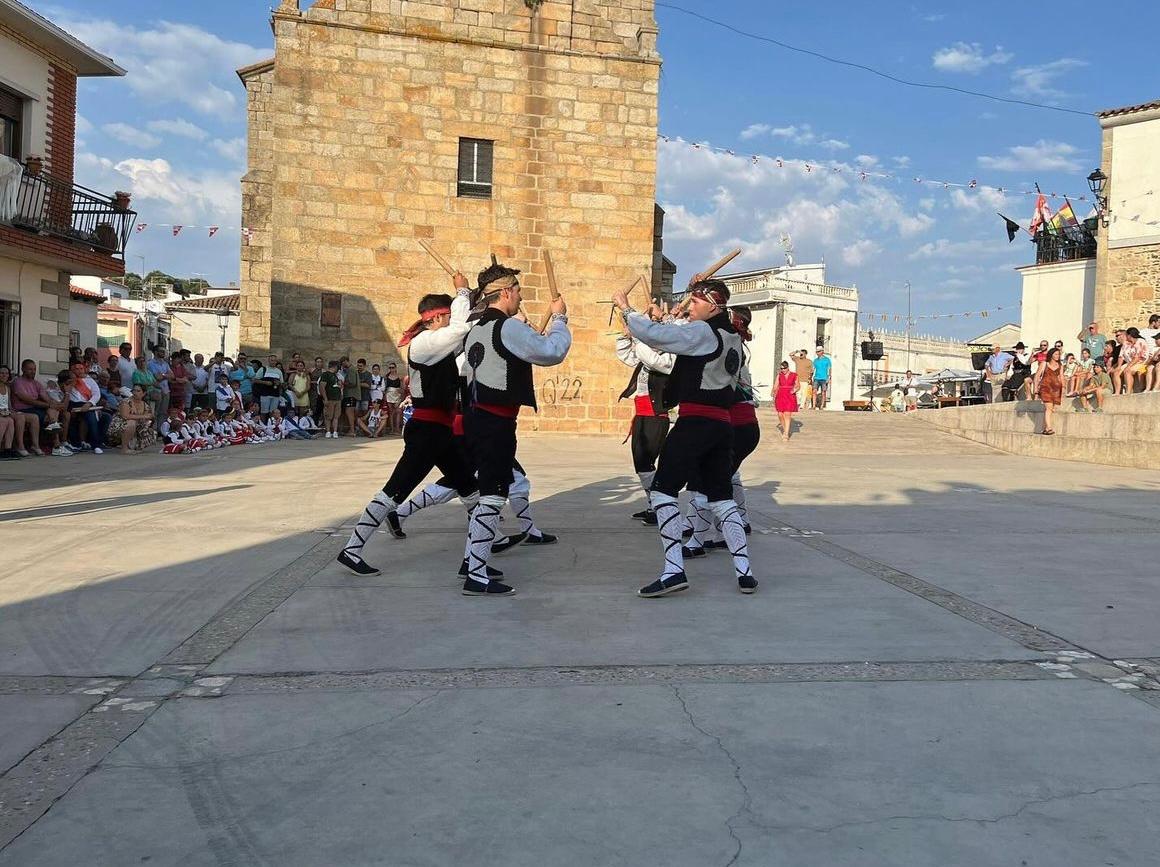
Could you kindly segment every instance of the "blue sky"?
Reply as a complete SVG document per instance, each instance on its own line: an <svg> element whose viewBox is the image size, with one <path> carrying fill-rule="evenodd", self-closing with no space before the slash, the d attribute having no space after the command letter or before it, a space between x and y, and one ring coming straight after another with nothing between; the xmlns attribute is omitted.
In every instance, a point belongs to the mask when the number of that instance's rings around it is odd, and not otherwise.
<svg viewBox="0 0 1160 867"><path fill-rule="evenodd" d="M1004 305L1002 314L920 320L918 331L968 336L1018 315L1019 279L1012 267L1032 261L1032 246L1020 237L1009 246L997 210L1027 224L1035 198L914 183L913 176L1006 188L1087 194L1086 176L1098 163L1100 134L1095 118L1000 103L942 91L911 88L748 39L660 5L662 72L660 129L667 137L735 150L735 157L675 141L659 145L658 198L667 209L666 252L686 275L734 244L746 250L741 266L758 267L782 262L781 235L792 236L798 262L826 260L830 282L858 285L864 312L905 313L907 280L911 281L915 315L959 313ZM82 81L79 105L78 181L103 190L129 188L144 222L224 227L213 240L203 230L148 230L132 238L128 264L183 274L201 273L218 285L238 278L239 176L244 172L245 102L234 68L270 55L269 0L206 0L194 4L69 0L32 5L130 70L126 79ZM673 4L758 34L876 68L895 76L1089 111L1160 97L1153 36L1160 28L1160 4L1135 0L1114 3L1115 22L1100 23L1101 7L1061 0L1049 4L988 2L774 4L764 0L673 0ZM897 173L899 180L873 177L874 173ZM1082 218L1090 205L1072 202Z"/></svg>

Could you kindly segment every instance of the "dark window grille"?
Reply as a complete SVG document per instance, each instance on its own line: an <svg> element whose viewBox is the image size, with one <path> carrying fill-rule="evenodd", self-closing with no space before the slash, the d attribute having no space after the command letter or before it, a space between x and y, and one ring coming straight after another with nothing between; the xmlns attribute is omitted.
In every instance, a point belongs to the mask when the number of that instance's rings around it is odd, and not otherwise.
<svg viewBox="0 0 1160 867"><path fill-rule="evenodd" d="M22 156L22 125L24 101L19 95L0 87L0 153L19 160Z"/></svg>
<svg viewBox="0 0 1160 867"><path fill-rule="evenodd" d="M8 366L15 374L19 373L18 364L20 360L18 356L20 339L20 302L0 299L0 363Z"/></svg>
<svg viewBox="0 0 1160 867"><path fill-rule="evenodd" d="M493 181L493 164L494 142L489 140L462 138L459 142L458 173L457 196L462 197L488 199L492 197Z"/></svg>

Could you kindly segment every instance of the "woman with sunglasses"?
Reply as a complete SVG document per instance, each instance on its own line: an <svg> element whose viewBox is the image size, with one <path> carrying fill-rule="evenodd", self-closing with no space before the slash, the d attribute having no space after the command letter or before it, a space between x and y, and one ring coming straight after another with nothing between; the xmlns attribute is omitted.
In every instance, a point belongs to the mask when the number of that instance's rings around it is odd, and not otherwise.
<svg viewBox="0 0 1160 867"><path fill-rule="evenodd" d="M743 360L743 340L735 328L726 307L729 297L728 287L718 279L697 280L689 289L688 324L656 323L630 306L625 292L620 291L611 299L621 312L633 337L655 350L672 353L677 357L665 391L665 404L679 406L679 416L664 444L649 500L657 516L665 558L661 577L637 591L642 598L654 598L689 589L685 573L678 494L694 479L721 528L733 559L740 592L751 593L758 587L750 567L743 517L733 497L732 483L734 438L730 410L737 399L736 391Z"/></svg>

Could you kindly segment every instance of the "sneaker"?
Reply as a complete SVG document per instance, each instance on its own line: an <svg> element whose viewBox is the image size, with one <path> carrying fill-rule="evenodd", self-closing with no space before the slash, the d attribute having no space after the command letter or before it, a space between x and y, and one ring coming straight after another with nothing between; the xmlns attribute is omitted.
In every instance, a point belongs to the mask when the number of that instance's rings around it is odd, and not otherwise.
<svg viewBox="0 0 1160 867"><path fill-rule="evenodd" d="M642 517L640 519L642 524L648 526L656 526L658 522L656 511L650 508L641 513Z"/></svg>
<svg viewBox="0 0 1160 867"><path fill-rule="evenodd" d="M553 544L558 541L558 536L547 533L541 533L536 536L529 535L524 539L524 544L531 545L544 545Z"/></svg>
<svg viewBox="0 0 1160 867"><path fill-rule="evenodd" d="M682 546L682 553L685 558L694 558L701 557L706 555L706 551L704 547L698 546L693 547L689 546Z"/></svg>
<svg viewBox="0 0 1160 867"><path fill-rule="evenodd" d="M369 576L377 575L381 574L380 570L367 563L359 557L349 554L344 549L336 559L339 563L358 575Z"/></svg>
<svg viewBox="0 0 1160 867"><path fill-rule="evenodd" d="M386 520L390 533L396 538L402 539L406 538L406 534L402 529L400 520L396 512L392 511L386 515Z"/></svg>
<svg viewBox="0 0 1160 867"><path fill-rule="evenodd" d="M682 572L662 579L660 578L637 591L638 595L643 598L655 598L682 591L687 590L689 586L686 575Z"/></svg>
<svg viewBox="0 0 1160 867"><path fill-rule="evenodd" d="M520 543L526 538L526 534L522 533L517 533L493 542L491 550L493 554L502 552Z"/></svg>
<svg viewBox="0 0 1160 867"><path fill-rule="evenodd" d="M757 580L751 575L738 576L738 587L740 592L744 594L751 594L756 591L758 584Z"/></svg>
<svg viewBox="0 0 1160 867"><path fill-rule="evenodd" d="M23 448L15 449L17 455L22 458L29 456L29 452Z"/></svg>
<svg viewBox="0 0 1160 867"><path fill-rule="evenodd" d="M491 567L489 564L486 568L486 574L489 579L503 577L504 573L498 569ZM458 572L459 577L468 577L468 563L466 558L464 558Z"/></svg>
<svg viewBox="0 0 1160 867"><path fill-rule="evenodd" d="M515 589L498 581L490 581L485 584L469 577L465 580L461 593L466 596L486 596L490 595L505 596L515 595Z"/></svg>
<svg viewBox="0 0 1160 867"><path fill-rule="evenodd" d="M52 456L73 456L74 453L71 451L62 447L56 447L52 452Z"/></svg>
<svg viewBox="0 0 1160 867"><path fill-rule="evenodd" d="M62 447L70 451L70 453L75 454L84 450L80 448L75 446L66 441L62 443Z"/></svg>
<svg viewBox="0 0 1160 867"><path fill-rule="evenodd" d="M632 514L631 518L635 520L645 520L650 513L655 514L651 508L647 508L643 510Z"/></svg>
<svg viewBox="0 0 1160 867"><path fill-rule="evenodd" d="M94 447L92 450L95 455L101 455L104 453L102 448L98 447Z"/></svg>

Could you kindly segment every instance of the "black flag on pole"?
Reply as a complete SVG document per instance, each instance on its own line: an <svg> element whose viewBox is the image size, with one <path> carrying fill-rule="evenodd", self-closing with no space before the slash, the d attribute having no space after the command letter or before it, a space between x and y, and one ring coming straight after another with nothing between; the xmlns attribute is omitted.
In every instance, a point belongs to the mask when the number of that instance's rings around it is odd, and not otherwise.
<svg viewBox="0 0 1160 867"><path fill-rule="evenodd" d="M1016 235L1021 230L1021 226L1016 222L1005 216L1000 213L998 215L1006 221L1006 230L1008 235L1009 243L1013 241Z"/></svg>

